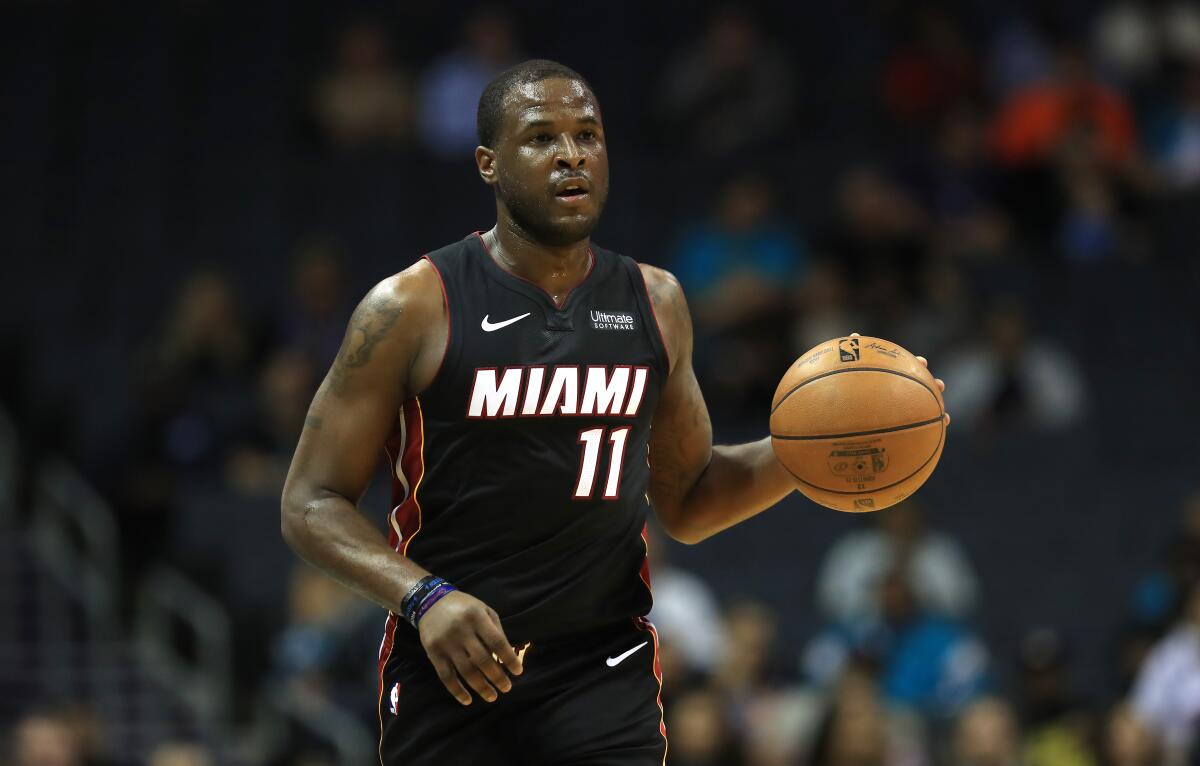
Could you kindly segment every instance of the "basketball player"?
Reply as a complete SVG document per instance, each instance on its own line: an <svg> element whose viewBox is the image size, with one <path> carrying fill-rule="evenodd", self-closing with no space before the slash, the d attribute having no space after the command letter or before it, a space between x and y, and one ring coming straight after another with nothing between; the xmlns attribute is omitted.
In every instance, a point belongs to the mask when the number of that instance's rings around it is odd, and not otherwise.
<svg viewBox="0 0 1200 766"><path fill-rule="evenodd" d="M766 440L737 446L713 447L709 415L691 366L692 330L686 300L672 275L591 244L608 191L608 160L600 108L586 80L561 64L535 59L504 72L484 90L478 109L477 173L495 193L497 224L440 249L373 288L355 311L340 352L312 403L284 490L282 528L286 540L302 557L390 611L380 654L380 762L408 766L489 764L662 765L666 751L656 633L644 616L652 607L643 528L649 505L668 534L685 543L696 543L770 507L795 487ZM395 491L388 542L357 509L383 446Z"/></svg>

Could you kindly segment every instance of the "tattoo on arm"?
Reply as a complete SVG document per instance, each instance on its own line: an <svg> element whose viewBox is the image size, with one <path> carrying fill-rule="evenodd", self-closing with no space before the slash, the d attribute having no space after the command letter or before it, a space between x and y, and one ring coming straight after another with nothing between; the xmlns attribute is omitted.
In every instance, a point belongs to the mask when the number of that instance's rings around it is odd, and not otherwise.
<svg viewBox="0 0 1200 766"><path fill-rule="evenodd" d="M403 310L398 306L380 305L371 314L358 320L352 327L352 331L362 333L362 339L358 347L347 354L344 359L345 366L352 368L364 366L369 362L375 347L395 323Z"/></svg>
<svg viewBox="0 0 1200 766"><path fill-rule="evenodd" d="M321 428L323 424L323 418L311 414L305 417L304 427L308 429L317 430Z"/></svg>
<svg viewBox="0 0 1200 766"><path fill-rule="evenodd" d="M388 333L403 312L403 308L392 302L376 300L356 311L347 331L347 338L333 365L329 377L330 386L334 393L342 394L345 390L349 370L363 367L369 363L376 346Z"/></svg>

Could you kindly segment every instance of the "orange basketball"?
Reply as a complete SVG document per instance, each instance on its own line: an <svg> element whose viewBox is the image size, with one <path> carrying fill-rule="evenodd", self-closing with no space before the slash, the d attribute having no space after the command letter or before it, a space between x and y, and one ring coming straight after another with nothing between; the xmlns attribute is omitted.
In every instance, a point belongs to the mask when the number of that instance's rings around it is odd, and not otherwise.
<svg viewBox="0 0 1200 766"><path fill-rule="evenodd" d="M875 511L893 505L913 494L931 475L940 457L945 441L944 402L931 374L913 355L893 342L871 337L845 337L830 340L806 352L787 370L774 395L770 419L772 446L778 459L797 481L799 491L820 504L840 511L857 512Z"/></svg>

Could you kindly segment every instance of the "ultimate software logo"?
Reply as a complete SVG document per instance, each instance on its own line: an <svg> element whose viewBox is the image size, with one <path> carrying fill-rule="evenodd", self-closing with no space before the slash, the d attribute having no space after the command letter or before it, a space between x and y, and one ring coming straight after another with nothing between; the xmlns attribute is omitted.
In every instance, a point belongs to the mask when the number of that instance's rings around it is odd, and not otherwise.
<svg viewBox="0 0 1200 766"><path fill-rule="evenodd" d="M592 310L590 312L590 318L595 329L614 330L634 330L635 326L634 317L630 314L622 312L611 312Z"/></svg>

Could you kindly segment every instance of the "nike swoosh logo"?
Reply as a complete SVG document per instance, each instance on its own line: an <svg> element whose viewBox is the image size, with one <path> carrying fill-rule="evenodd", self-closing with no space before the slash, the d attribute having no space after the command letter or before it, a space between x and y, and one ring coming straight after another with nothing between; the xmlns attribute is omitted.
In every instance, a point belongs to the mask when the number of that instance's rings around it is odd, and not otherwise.
<svg viewBox="0 0 1200 766"><path fill-rule="evenodd" d="M616 657L611 657L607 658L606 663L608 667L615 667L631 655L647 645L648 642L644 642L621 654Z"/></svg>
<svg viewBox="0 0 1200 766"><path fill-rule="evenodd" d="M531 312L526 313L497 323L489 323L489 315L485 315L481 323L481 328L486 332L492 332L501 329L518 321L526 317L530 316Z"/></svg>

